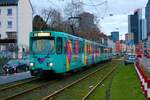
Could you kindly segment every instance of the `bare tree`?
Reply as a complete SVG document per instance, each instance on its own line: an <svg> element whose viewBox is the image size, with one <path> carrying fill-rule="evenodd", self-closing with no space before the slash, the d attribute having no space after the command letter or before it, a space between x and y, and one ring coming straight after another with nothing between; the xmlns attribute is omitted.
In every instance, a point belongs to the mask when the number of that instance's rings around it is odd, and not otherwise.
<svg viewBox="0 0 150 100"><path fill-rule="evenodd" d="M46 8L42 9L41 14L46 23L48 24L49 28L54 29L59 31L61 29L62 30L61 26L62 22L62 18L63 19L60 12L54 9L51 8L45 9ZM44 25L43 26L44 28Z"/></svg>
<svg viewBox="0 0 150 100"><path fill-rule="evenodd" d="M51 21L49 25L54 28L57 27L59 27L62 22L62 17L60 12L56 10L53 10L53 15L51 15Z"/></svg>
<svg viewBox="0 0 150 100"><path fill-rule="evenodd" d="M82 2L81 2L77 0L76 1L75 3L73 0L71 1L73 2L69 2L66 6L64 10L64 14L65 12L67 19L68 17L69 22L70 26L69 24L70 28L68 28L72 30L72 33L76 33L80 30L78 29L79 27L79 23L80 17L79 19L79 14L83 12L83 9Z"/></svg>
<svg viewBox="0 0 150 100"><path fill-rule="evenodd" d="M53 12L52 8L44 9L46 8L42 9L42 13L41 14L46 23L46 24L50 21L50 17L53 13ZM45 27L45 25L44 23L41 27L41 29Z"/></svg>
<svg viewBox="0 0 150 100"><path fill-rule="evenodd" d="M69 2L66 6L64 10L64 11L68 18L69 17L77 17L81 12L82 14L83 10L82 2Z"/></svg>

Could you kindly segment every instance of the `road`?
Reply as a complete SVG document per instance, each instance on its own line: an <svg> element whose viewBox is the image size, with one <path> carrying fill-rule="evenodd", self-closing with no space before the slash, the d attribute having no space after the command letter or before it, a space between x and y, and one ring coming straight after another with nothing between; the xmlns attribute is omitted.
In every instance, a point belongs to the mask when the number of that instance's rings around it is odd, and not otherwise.
<svg viewBox="0 0 150 100"><path fill-rule="evenodd" d="M150 59L149 59L144 56L143 57L139 59L139 61L140 65L141 65L146 69L147 69L148 72L150 72Z"/></svg>
<svg viewBox="0 0 150 100"><path fill-rule="evenodd" d="M31 73L28 71L29 72L16 73L12 75L4 76L0 76L0 85L3 84L4 84L16 81L25 79L33 77L29 74Z"/></svg>

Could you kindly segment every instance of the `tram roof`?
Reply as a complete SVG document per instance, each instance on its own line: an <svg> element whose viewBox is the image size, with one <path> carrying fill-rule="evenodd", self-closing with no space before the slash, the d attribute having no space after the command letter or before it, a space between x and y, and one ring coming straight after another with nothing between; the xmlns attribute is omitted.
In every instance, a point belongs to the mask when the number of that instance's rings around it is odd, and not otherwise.
<svg viewBox="0 0 150 100"><path fill-rule="evenodd" d="M45 32L50 32L52 34L56 34L54 35L64 37L69 38L67 37L71 38L78 39L82 41L86 41L87 42L96 44L103 47L108 47L108 46L103 45L94 41L88 40L89 39L84 39L84 38L72 35L64 32L50 31L35 31L31 33ZM110 48L111 47L109 47L109 48Z"/></svg>

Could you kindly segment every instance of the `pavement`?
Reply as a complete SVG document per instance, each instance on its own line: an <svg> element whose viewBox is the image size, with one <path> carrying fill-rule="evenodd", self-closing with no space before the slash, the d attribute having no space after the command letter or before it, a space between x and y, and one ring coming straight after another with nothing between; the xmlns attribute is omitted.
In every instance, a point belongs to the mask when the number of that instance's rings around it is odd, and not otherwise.
<svg viewBox="0 0 150 100"><path fill-rule="evenodd" d="M140 65L142 65L149 73L150 71L150 58L148 58L144 56L143 57L139 59L139 61Z"/></svg>
<svg viewBox="0 0 150 100"><path fill-rule="evenodd" d="M0 85L8 83L17 81L29 78L33 77L31 76L29 71L27 72L17 73L10 75L4 76L0 76Z"/></svg>

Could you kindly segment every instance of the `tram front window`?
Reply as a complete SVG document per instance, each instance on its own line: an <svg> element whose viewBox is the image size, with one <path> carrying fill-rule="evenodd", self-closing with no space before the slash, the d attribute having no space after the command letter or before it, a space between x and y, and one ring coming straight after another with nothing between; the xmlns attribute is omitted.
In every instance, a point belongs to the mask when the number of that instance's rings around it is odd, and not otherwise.
<svg viewBox="0 0 150 100"><path fill-rule="evenodd" d="M32 53L37 54L54 54L55 52L54 42L54 38L46 38L42 37L44 38L33 38L32 45L31 49L32 47Z"/></svg>

